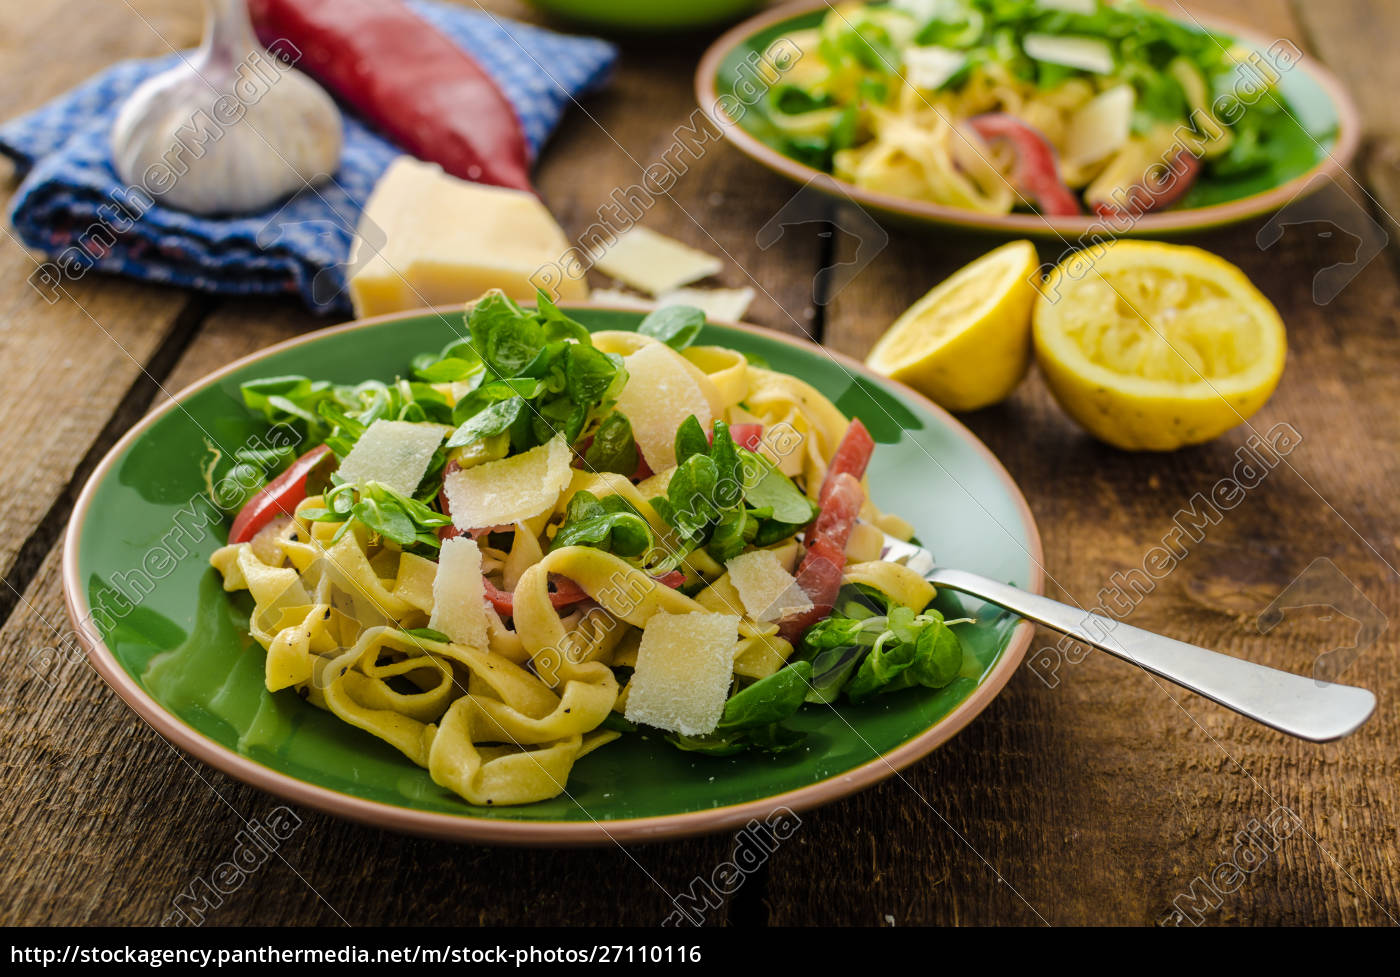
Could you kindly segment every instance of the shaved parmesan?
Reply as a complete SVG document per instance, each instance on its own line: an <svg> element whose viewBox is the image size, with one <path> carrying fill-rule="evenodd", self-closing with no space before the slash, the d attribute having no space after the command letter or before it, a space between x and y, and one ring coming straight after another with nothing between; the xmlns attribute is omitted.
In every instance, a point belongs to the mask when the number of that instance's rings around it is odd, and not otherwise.
<svg viewBox="0 0 1400 977"><path fill-rule="evenodd" d="M755 295L754 288L748 287L735 289L721 288L687 288L674 289L658 297L657 307L680 305L690 306L701 309L709 320L739 321L747 311Z"/></svg>
<svg viewBox="0 0 1400 977"><path fill-rule="evenodd" d="M481 529L526 521L552 507L572 477L572 453L562 435L522 454L456 471L446 477L444 487L455 527L462 530Z"/></svg>
<svg viewBox="0 0 1400 977"><path fill-rule="evenodd" d="M706 431L712 427L713 415L709 402L683 357L662 343L652 343L623 358L629 377L615 407L628 418L644 459L655 473L675 466L674 440L679 427L692 413Z"/></svg>
<svg viewBox="0 0 1400 977"><path fill-rule="evenodd" d="M737 289L681 287L667 292L659 296L653 301L623 289L597 289L592 292L591 300L596 303L608 304L628 309L647 310L677 305L683 305L698 308L711 320L734 321L742 319L755 295L754 289L747 287Z"/></svg>
<svg viewBox="0 0 1400 977"><path fill-rule="evenodd" d="M739 618L735 615L699 612L675 615L658 612L647 621L638 650L635 672L629 685L625 716L628 720L691 736L705 735L716 729L731 687Z"/></svg>
<svg viewBox="0 0 1400 977"><path fill-rule="evenodd" d="M590 301L629 309L644 310L648 311L656 307L656 303L651 300L624 289L609 289L594 289L590 296Z"/></svg>
<svg viewBox="0 0 1400 977"><path fill-rule="evenodd" d="M428 627L447 635L452 642L483 650L487 648L487 622L481 555L477 542L464 534L443 541L433 585L433 608Z"/></svg>
<svg viewBox="0 0 1400 977"><path fill-rule="evenodd" d="M1134 86L1123 84L1100 93L1078 110L1071 119L1067 135L1065 161L1072 166L1087 165L1105 158L1124 146L1129 138L1136 97Z"/></svg>
<svg viewBox="0 0 1400 977"><path fill-rule="evenodd" d="M595 264L599 270L624 283L652 295L657 296L718 273L723 266L719 259L640 226L633 226L620 235L596 257Z"/></svg>
<svg viewBox="0 0 1400 977"><path fill-rule="evenodd" d="M1112 51L1104 41L1092 37L1040 34L1027 34L1022 41L1025 54L1033 59L1105 75L1113 73L1115 62Z"/></svg>
<svg viewBox="0 0 1400 977"><path fill-rule="evenodd" d="M940 88L967 63L967 57L964 53L938 46L912 46L903 51L904 77L914 88L932 91Z"/></svg>
<svg viewBox="0 0 1400 977"><path fill-rule="evenodd" d="M767 550L757 550L734 557L726 563L730 581L738 593L746 612L753 620L764 622L778 620L791 614L804 613L812 609L812 603L793 575L786 570L776 554Z"/></svg>
<svg viewBox="0 0 1400 977"><path fill-rule="evenodd" d="M373 421L339 466L338 473L346 482L357 485L372 481L378 482L403 496L413 495L448 429L439 425L384 420Z"/></svg>
<svg viewBox="0 0 1400 977"><path fill-rule="evenodd" d="M1053 9L1085 15L1091 15L1096 12L1097 0L1040 0L1040 7Z"/></svg>

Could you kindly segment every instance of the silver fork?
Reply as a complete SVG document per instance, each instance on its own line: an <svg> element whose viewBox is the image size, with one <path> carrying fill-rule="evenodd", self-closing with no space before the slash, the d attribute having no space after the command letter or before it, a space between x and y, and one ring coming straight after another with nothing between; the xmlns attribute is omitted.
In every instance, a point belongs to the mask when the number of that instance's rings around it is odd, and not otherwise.
<svg viewBox="0 0 1400 977"><path fill-rule="evenodd" d="M1282 732L1320 743L1350 735L1368 719L1377 704L1372 692L1357 687L1327 683L1215 652L1067 605L970 572L939 567L928 549L885 535L884 559L906 565L937 586L976 597L1113 655Z"/></svg>

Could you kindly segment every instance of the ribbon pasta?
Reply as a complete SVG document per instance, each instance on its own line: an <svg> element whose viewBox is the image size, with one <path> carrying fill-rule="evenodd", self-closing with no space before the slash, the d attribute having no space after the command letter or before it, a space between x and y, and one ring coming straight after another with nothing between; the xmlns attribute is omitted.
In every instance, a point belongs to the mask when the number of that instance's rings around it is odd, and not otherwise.
<svg viewBox="0 0 1400 977"><path fill-rule="evenodd" d="M637 566L600 548L552 545L570 501L579 492L623 498L647 521L664 545L674 531L650 503L670 475L661 471L641 487L623 475L576 470L553 504L538 516L481 536L482 571L512 602L499 613L488 604L485 648L447 641L426 630L435 605L436 562L373 534L361 523L311 521L312 509L324 513L324 498L315 495L247 542L224 546L210 557L227 591L247 590L253 603L248 632L266 649L265 684L269 692L289 691L393 746L445 788L478 805L522 804L558 796L578 759L618 737L604 722L625 707L627 688L612 669L635 666L642 632L653 615L710 611L739 617L734 673L757 680L778 671L794 650L772 623L749 618L724 566L699 549L681 563L695 598L662 584ZM801 380L752 365L735 350L693 346L681 356L719 417L764 424L763 452L784 472L799 476L813 496L849 423L828 398ZM918 601L917 586L877 562L850 566L847 579L880 587L906 602ZM627 356L656 340L630 332L594 334L598 349ZM551 586L559 577L570 581L587 596L566 612L554 607ZM787 571L794 571L801 549L794 539L771 548Z"/></svg>

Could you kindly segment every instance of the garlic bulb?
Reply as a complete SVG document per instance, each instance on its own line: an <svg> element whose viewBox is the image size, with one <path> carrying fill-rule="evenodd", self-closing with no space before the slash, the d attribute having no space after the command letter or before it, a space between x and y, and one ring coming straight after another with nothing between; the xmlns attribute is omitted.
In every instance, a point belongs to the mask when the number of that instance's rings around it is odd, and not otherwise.
<svg viewBox="0 0 1400 977"><path fill-rule="evenodd" d="M142 188L161 204L198 214L246 213L260 210L338 169L343 129L339 112L331 98L314 82L262 48L255 37L244 0L205 0L207 13L205 37L199 49L179 65L146 81L132 93L113 124L111 143L116 171L125 184Z"/></svg>

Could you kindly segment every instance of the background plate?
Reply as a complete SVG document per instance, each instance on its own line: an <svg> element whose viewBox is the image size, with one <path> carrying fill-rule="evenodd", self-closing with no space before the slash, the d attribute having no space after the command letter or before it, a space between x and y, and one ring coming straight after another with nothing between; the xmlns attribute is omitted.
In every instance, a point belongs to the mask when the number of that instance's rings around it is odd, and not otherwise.
<svg viewBox="0 0 1400 977"><path fill-rule="evenodd" d="M306 704L290 691L270 695L263 686L263 650L246 635L247 594L226 595L207 558L226 539L226 524L212 517L198 465L213 443L229 451L266 428L243 409L237 384L253 377L297 372L344 383L405 373L412 354L441 347L462 329L460 311L443 310L369 320L308 335L243 359L186 390L127 434L97 468L77 503L64 547L64 582L69 611L94 665L132 707L166 738L227 773L300 803L388 828L460 839L528 844L577 844L697 833L741 824L781 807L797 810L830 801L892 774L954 735L1000 690L1023 657L1032 628L993 608L967 603L979 623L959 630L970 655L965 675L940 692L905 691L863 706L805 710L797 723L811 732L807 748L776 757L710 758L676 751L658 740L628 737L580 760L568 782L569 795L520 807L486 808L468 805L386 744ZM1018 490L987 449L949 415L904 387L874 378L863 367L814 346L748 327L709 324L699 342L732 346L813 383L849 415L860 416L880 444L868 472L876 503L909 519L942 561L1040 592L1041 549L1034 522ZM642 313L595 306L570 306L570 312L591 329L633 329ZM961 614L951 593L939 598L946 611Z"/></svg>
<svg viewBox="0 0 1400 977"><path fill-rule="evenodd" d="M761 13L726 32L706 51L697 70L695 85L698 102L740 151L783 176L834 197L847 197L897 225L950 225L987 232L1077 240L1081 235L1142 236L1182 233L1235 222L1275 211L1297 196L1318 189L1326 177L1335 177L1356 155L1361 129L1358 111L1341 83L1314 59L1306 56L1282 75L1278 86L1294 110L1286 129L1278 133L1279 155L1273 167L1230 180L1202 177L1175 208L1142 216L1127 232L1115 233L1112 226L1092 217L1052 218L1026 213L991 215L862 189L784 155L763 141L765 121L760 111L746 111L736 124L716 106L720 95L735 95L736 85L753 86L752 59L764 53L774 41L792 31L816 26L832 6L824 0L806 0ZM1279 39L1258 35L1246 27L1216 18L1193 14L1176 20L1235 37L1245 47L1265 52Z"/></svg>

